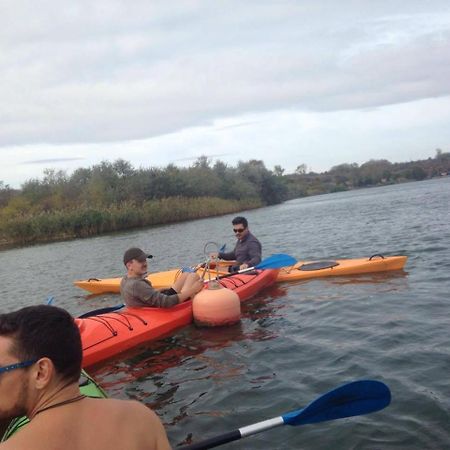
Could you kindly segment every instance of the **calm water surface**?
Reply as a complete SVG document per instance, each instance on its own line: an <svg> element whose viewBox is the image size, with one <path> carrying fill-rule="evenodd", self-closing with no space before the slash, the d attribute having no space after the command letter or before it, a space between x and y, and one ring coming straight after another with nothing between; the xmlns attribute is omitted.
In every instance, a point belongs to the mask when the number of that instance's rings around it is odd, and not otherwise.
<svg viewBox="0 0 450 450"><path fill-rule="evenodd" d="M206 330L188 326L167 339L142 347L89 370L112 397L139 399L156 410L166 426L173 447L192 436L196 440L278 415L305 405L327 391L349 381L365 378L383 380L392 390L392 406L375 414L302 427L283 427L222 447L233 449L450 449L450 224L450 178L434 180L305 198L246 213L252 230L263 243L265 256L281 252L303 259L357 258L379 253L387 255L403 254L410 257L404 272L345 277L281 284L265 291L245 304L241 324L229 328ZM3 311L45 302L48 296L54 296L56 304L76 315L96 308L119 303L119 296L109 295L89 298L71 284L74 279L123 275L121 256L128 246L141 246L156 255L151 264L154 271L202 262L204 245L210 240L232 248L231 215L186 223L94 238L11 250L0 252L1 273L0 296Z"/></svg>

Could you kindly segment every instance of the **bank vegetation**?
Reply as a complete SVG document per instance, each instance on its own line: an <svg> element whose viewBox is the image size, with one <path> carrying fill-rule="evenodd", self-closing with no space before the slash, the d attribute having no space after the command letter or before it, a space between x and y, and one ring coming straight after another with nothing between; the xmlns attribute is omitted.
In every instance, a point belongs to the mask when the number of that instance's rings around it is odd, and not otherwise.
<svg viewBox="0 0 450 450"><path fill-rule="evenodd" d="M289 199L366 187L421 180L450 174L450 153L445 153L438 149L434 158L403 163L391 163L386 160L372 160L362 164L342 164L322 173L308 172L306 164L300 164L294 174L285 174L284 168L277 166L269 171L261 160L240 161L234 168L218 160L214 164L203 155L190 167L180 168L171 164L164 168L134 168L128 161L103 162L88 168L79 168L69 175L64 171L45 169L43 179L30 179L18 189L13 189L0 181L0 246L7 246L91 236L118 231L177 222L231 213L278 203Z"/></svg>

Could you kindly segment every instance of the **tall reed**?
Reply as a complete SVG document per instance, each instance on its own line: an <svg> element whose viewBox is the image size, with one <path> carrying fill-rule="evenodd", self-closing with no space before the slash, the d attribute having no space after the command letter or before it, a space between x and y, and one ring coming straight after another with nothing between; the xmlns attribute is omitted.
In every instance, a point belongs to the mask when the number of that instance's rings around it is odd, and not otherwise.
<svg viewBox="0 0 450 450"><path fill-rule="evenodd" d="M76 208L31 214L22 214L11 217L0 216L0 245L4 246L17 244L21 245L40 242L85 237L129 229L184 221L226 214L262 206L262 202L254 199L246 200L229 200L211 197L188 198L178 197L170 197L158 200L145 201L140 205L128 202L116 206L102 207L83 206Z"/></svg>

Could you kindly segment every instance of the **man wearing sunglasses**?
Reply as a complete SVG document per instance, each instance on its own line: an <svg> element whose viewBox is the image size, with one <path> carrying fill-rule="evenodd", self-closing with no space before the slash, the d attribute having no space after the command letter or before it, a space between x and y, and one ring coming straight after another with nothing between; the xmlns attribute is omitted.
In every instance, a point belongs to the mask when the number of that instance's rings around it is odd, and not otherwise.
<svg viewBox="0 0 450 450"><path fill-rule="evenodd" d="M79 330L72 316L63 309L47 305L40 305L23 308L15 312L0 315L0 420L26 415L31 421L0 445L0 449L19 449L36 450L53 449L76 450L94 449L99 450L149 450L169 450L170 446L163 425L155 413L139 402L126 400L89 398L80 393L79 387L82 359L82 348Z"/></svg>
<svg viewBox="0 0 450 450"><path fill-rule="evenodd" d="M127 269L127 275L121 279L120 290L124 303L131 307L143 307L147 306L165 308L169 308L185 301L193 296L203 288L204 284L196 273L182 272L170 289L158 290L154 289L151 283L146 277L148 268L146 260L153 257L139 248L130 248L124 253L123 262Z"/></svg>
<svg viewBox="0 0 450 450"><path fill-rule="evenodd" d="M261 262L262 247L259 241L250 231L248 227L248 220L244 217L239 216L232 219L233 231L238 240L233 251L229 252L220 252L214 255L212 255L224 260L236 260L236 264L229 267L229 272L234 272L256 266Z"/></svg>

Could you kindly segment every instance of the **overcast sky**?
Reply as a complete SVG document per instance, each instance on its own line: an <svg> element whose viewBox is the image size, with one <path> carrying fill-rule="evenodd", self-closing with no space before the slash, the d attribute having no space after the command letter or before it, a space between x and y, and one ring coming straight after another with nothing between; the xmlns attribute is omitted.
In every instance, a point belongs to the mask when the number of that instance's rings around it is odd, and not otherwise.
<svg viewBox="0 0 450 450"><path fill-rule="evenodd" d="M299 164L306 164L309 170L324 171L338 164L385 158L393 162L434 157L436 148L450 152L450 1L383 0L235 1L78 0L74 2L55 0L0 0L0 180L16 188L29 178L42 177L43 168L66 169L70 174L75 168L90 166L104 160L126 159L136 167L163 166L168 164L189 165L201 154L234 165L238 160L262 159L270 170L277 164L292 173Z"/></svg>

